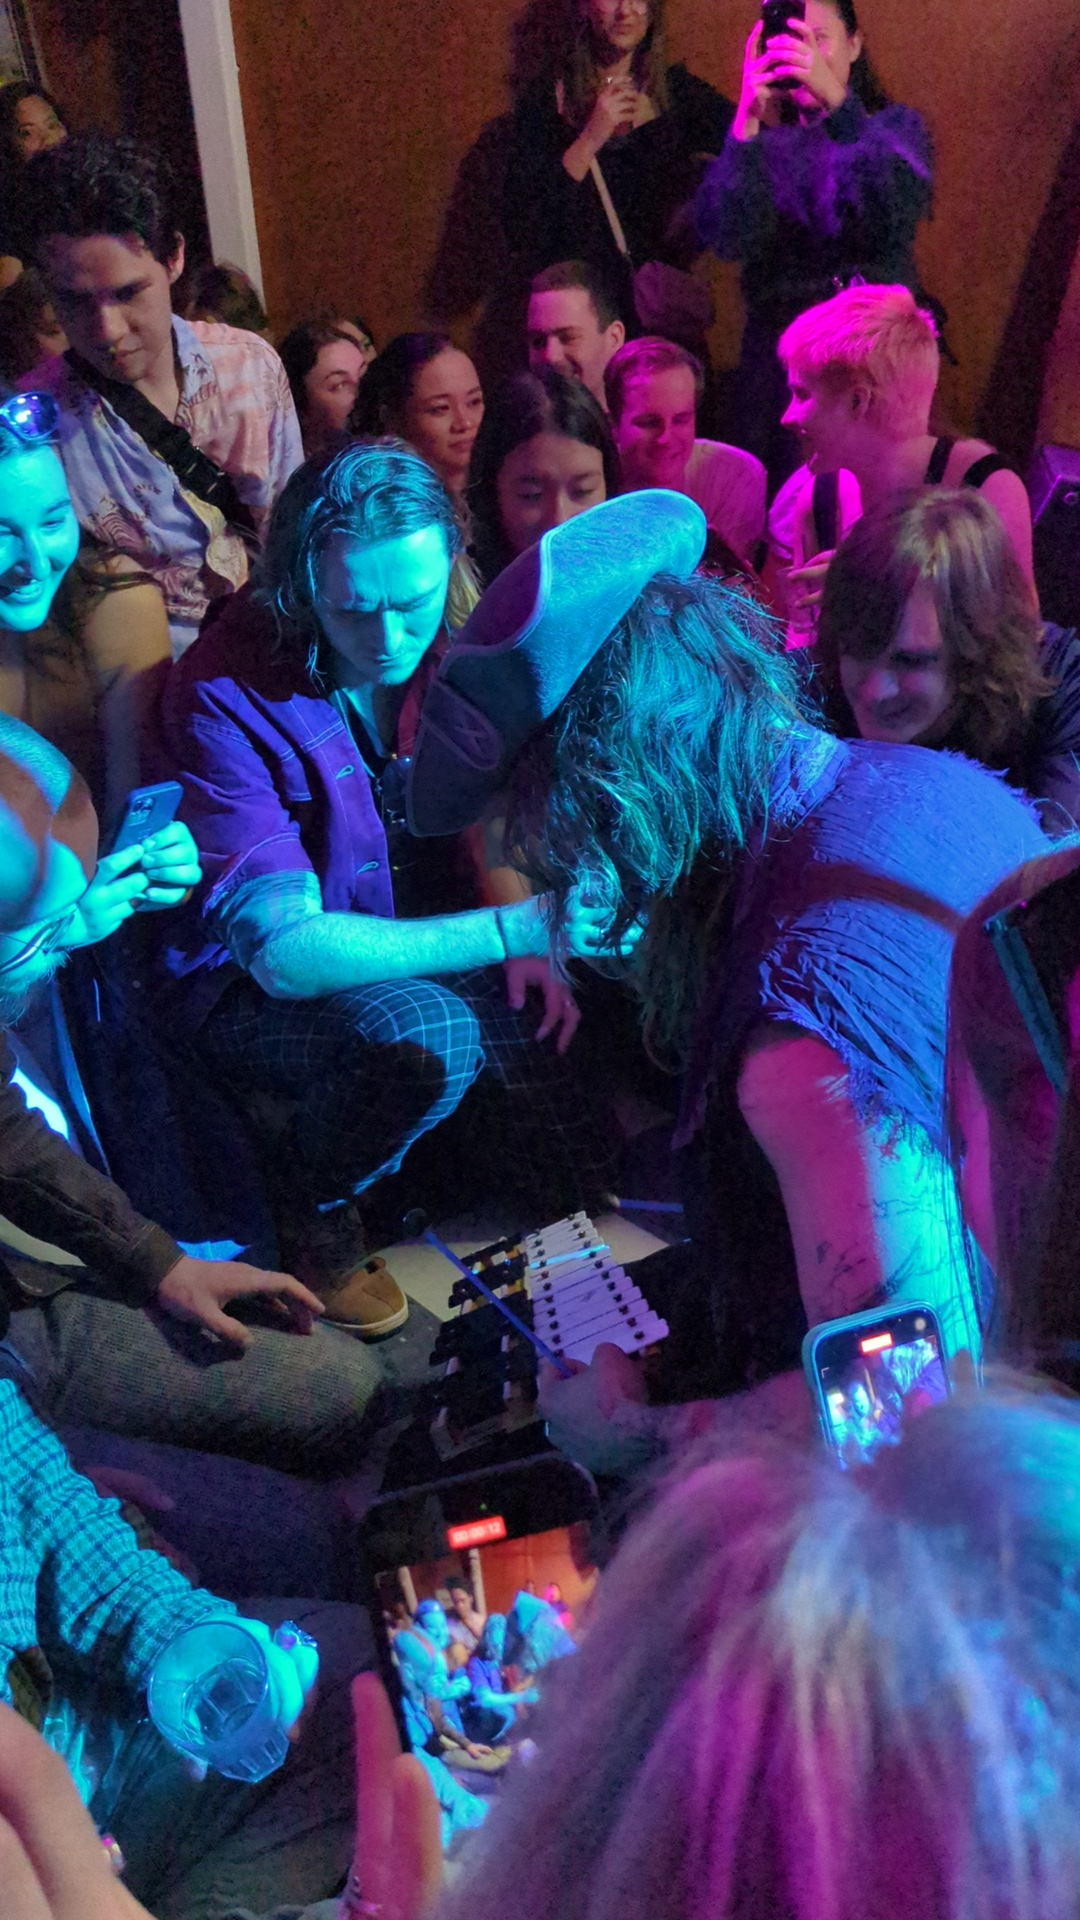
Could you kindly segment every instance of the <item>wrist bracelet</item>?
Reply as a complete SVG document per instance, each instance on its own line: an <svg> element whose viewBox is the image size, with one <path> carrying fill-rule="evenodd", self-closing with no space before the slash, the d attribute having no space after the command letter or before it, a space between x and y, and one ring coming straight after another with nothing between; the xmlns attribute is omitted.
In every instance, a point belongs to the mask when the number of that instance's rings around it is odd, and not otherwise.
<svg viewBox="0 0 1080 1920"><path fill-rule="evenodd" d="M510 949L502 917L503 909L497 905L493 910L495 923L503 949L504 960L508 962L513 958Z"/></svg>

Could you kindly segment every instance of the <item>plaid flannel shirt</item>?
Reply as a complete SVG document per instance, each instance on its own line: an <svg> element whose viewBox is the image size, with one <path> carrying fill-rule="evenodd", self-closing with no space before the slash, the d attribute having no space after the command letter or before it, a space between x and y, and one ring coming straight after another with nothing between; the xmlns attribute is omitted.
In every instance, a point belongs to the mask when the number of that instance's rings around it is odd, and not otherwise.
<svg viewBox="0 0 1080 1920"><path fill-rule="evenodd" d="M157 1553L142 1549L115 1500L101 1498L89 1481L73 1469L59 1440L41 1423L13 1382L0 1381L0 1697L40 1726L52 1687L52 1665L83 1668L101 1698L126 1699L141 1710L141 1699L156 1655L178 1631L202 1618L235 1613L234 1605L192 1585Z"/></svg>

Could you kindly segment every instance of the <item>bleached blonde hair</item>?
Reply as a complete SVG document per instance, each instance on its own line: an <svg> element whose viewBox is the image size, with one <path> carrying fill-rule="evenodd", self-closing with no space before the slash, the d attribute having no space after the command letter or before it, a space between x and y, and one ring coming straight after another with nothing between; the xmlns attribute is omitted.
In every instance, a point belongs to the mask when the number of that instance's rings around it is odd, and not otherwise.
<svg viewBox="0 0 1080 1920"><path fill-rule="evenodd" d="M926 432L941 362L933 316L918 306L910 290L902 285L854 286L799 315L781 336L778 351L789 378L803 378L840 392L864 383L872 390L870 418L887 435L900 441Z"/></svg>
<svg viewBox="0 0 1080 1920"><path fill-rule="evenodd" d="M1080 1860L1080 1428L1072 1404L1014 1387L932 1408L913 1421L903 1442L857 1474L785 1449L709 1459L683 1475L627 1537L602 1585L582 1649L547 1676L536 1754L482 1831L439 1920L740 1920L1075 1920Z"/></svg>

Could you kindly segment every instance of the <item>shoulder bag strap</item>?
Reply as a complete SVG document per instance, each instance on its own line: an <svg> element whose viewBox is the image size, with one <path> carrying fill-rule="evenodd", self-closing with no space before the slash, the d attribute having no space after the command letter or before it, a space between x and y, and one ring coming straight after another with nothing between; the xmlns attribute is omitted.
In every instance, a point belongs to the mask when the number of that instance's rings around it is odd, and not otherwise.
<svg viewBox="0 0 1080 1920"><path fill-rule="evenodd" d="M839 528L839 473L835 471L815 476L812 491L812 514L818 553L832 551L836 547Z"/></svg>
<svg viewBox="0 0 1080 1920"><path fill-rule="evenodd" d="M952 438L943 436L937 440L931 454L926 473L924 485L939 486L943 481L949 458L956 441Z"/></svg>
<svg viewBox="0 0 1080 1920"><path fill-rule="evenodd" d="M75 375L86 385L99 393L155 454L162 458L186 489L201 500L217 508L236 531L254 541L256 530L250 510L240 499L230 476L194 444L184 427L172 421L130 383L105 378L72 348L64 356Z"/></svg>
<svg viewBox="0 0 1080 1920"><path fill-rule="evenodd" d="M994 473L1004 471L1015 471L1010 462L998 453L992 452L978 458L967 470L963 476L961 483L963 487L979 490Z"/></svg>
<svg viewBox="0 0 1080 1920"><path fill-rule="evenodd" d="M630 256L625 234L597 158L595 156L590 164L589 171L592 177L611 230L616 247L621 256L629 262Z"/></svg>
<svg viewBox="0 0 1080 1920"><path fill-rule="evenodd" d="M597 157L590 162L589 170L609 224L616 247L621 256L629 263L630 255L624 231ZM565 88L562 80L558 79L555 84L556 105L560 116L565 117Z"/></svg>

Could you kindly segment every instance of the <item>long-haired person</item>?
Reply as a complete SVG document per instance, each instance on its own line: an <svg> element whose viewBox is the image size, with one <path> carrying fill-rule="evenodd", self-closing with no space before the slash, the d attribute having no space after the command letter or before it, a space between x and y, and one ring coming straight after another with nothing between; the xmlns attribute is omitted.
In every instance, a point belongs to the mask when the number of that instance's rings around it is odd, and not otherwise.
<svg viewBox="0 0 1080 1920"><path fill-rule="evenodd" d="M699 192L695 209L699 233L721 258L740 261L747 319L737 380L732 437L763 459L775 484L795 463L779 422L785 403L784 381L775 356L780 333L799 314L854 278L918 286L913 247L917 228L932 206L933 165L928 131L916 110L890 103L873 73L853 0L807 0L805 20L789 19L786 31L764 42L759 20L747 43L739 105L726 144Z"/></svg>
<svg viewBox="0 0 1080 1920"><path fill-rule="evenodd" d="M329 451L337 437L345 432L368 362L353 332L330 316L300 323L280 342L279 352L288 377L301 428L307 458Z"/></svg>
<svg viewBox="0 0 1080 1920"><path fill-rule="evenodd" d="M465 485L472 449L483 417L484 396L473 362L445 334L414 332L394 336L371 363L357 390L349 424L354 433L367 436L394 435L404 440L430 464L452 497L459 501Z"/></svg>
<svg viewBox="0 0 1080 1920"><path fill-rule="evenodd" d="M539 540L545 532L613 496L619 488L618 458L606 416L588 389L553 368L514 375L495 393L488 407L473 451L466 494L470 517L473 549L484 582L488 584L509 561Z"/></svg>
<svg viewBox="0 0 1080 1920"><path fill-rule="evenodd" d="M1040 623L1028 585L997 511L977 490L920 493L863 516L843 540L827 572L817 633L818 682L830 722L839 735L954 750L995 768L1041 803L1048 831L1067 831L1080 822L1080 641L1074 631Z"/></svg>
<svg viewBox="0 0 1080 1920"><path fill-rule="evenodd" d="M888 1298L936 1300L952 1347L979 1340L972 1299L956 1260L958 1218L949 1200L943 1119L946 988L954 928L991 882L1047 844L1026 805L996 778L958 757L830 737L803 716L791 662L776 650L771 624L755 604L694 573L706 538L701 510L677 493L640 491L551 531L489 587L462 643L444 656L414 750L411 797L414 827L436 833L478 817L494 793L506 794L506 848L550 895L553 935L581 896L609 915L612 946L643 926L632 968L648 1038L683 1074L677 1142L687 1148L688 1221L702 1260L701 1302L715 1305L726 1384L770 1383L770 1398L797 1394L799 1349L805 1326Z"/></svg>
<svg viewBox="0 0 1080 1920"><path fill-rule="evenodd" d="M0 290L12 283L23 269L33 264L33 245L21 213L23 167L33 156L63 142L67 135L65 116L55 100L34 82L19 81L0 86Z"/></svg>
<svg viewBox="0 0 1080 1920"><path fill-rule="evenodd" d="M578 259L606 269L631 305L625 267L597 181L598 166L635 267L655 260L681 266L697 244L672 234L672 220L697 186L699 155L720 153L734 109L714 88L669 58L666 39L665 0L551 0L545 69L518 98L505 184L503 214L508 249L533 273L561 260Z"/></svg>

